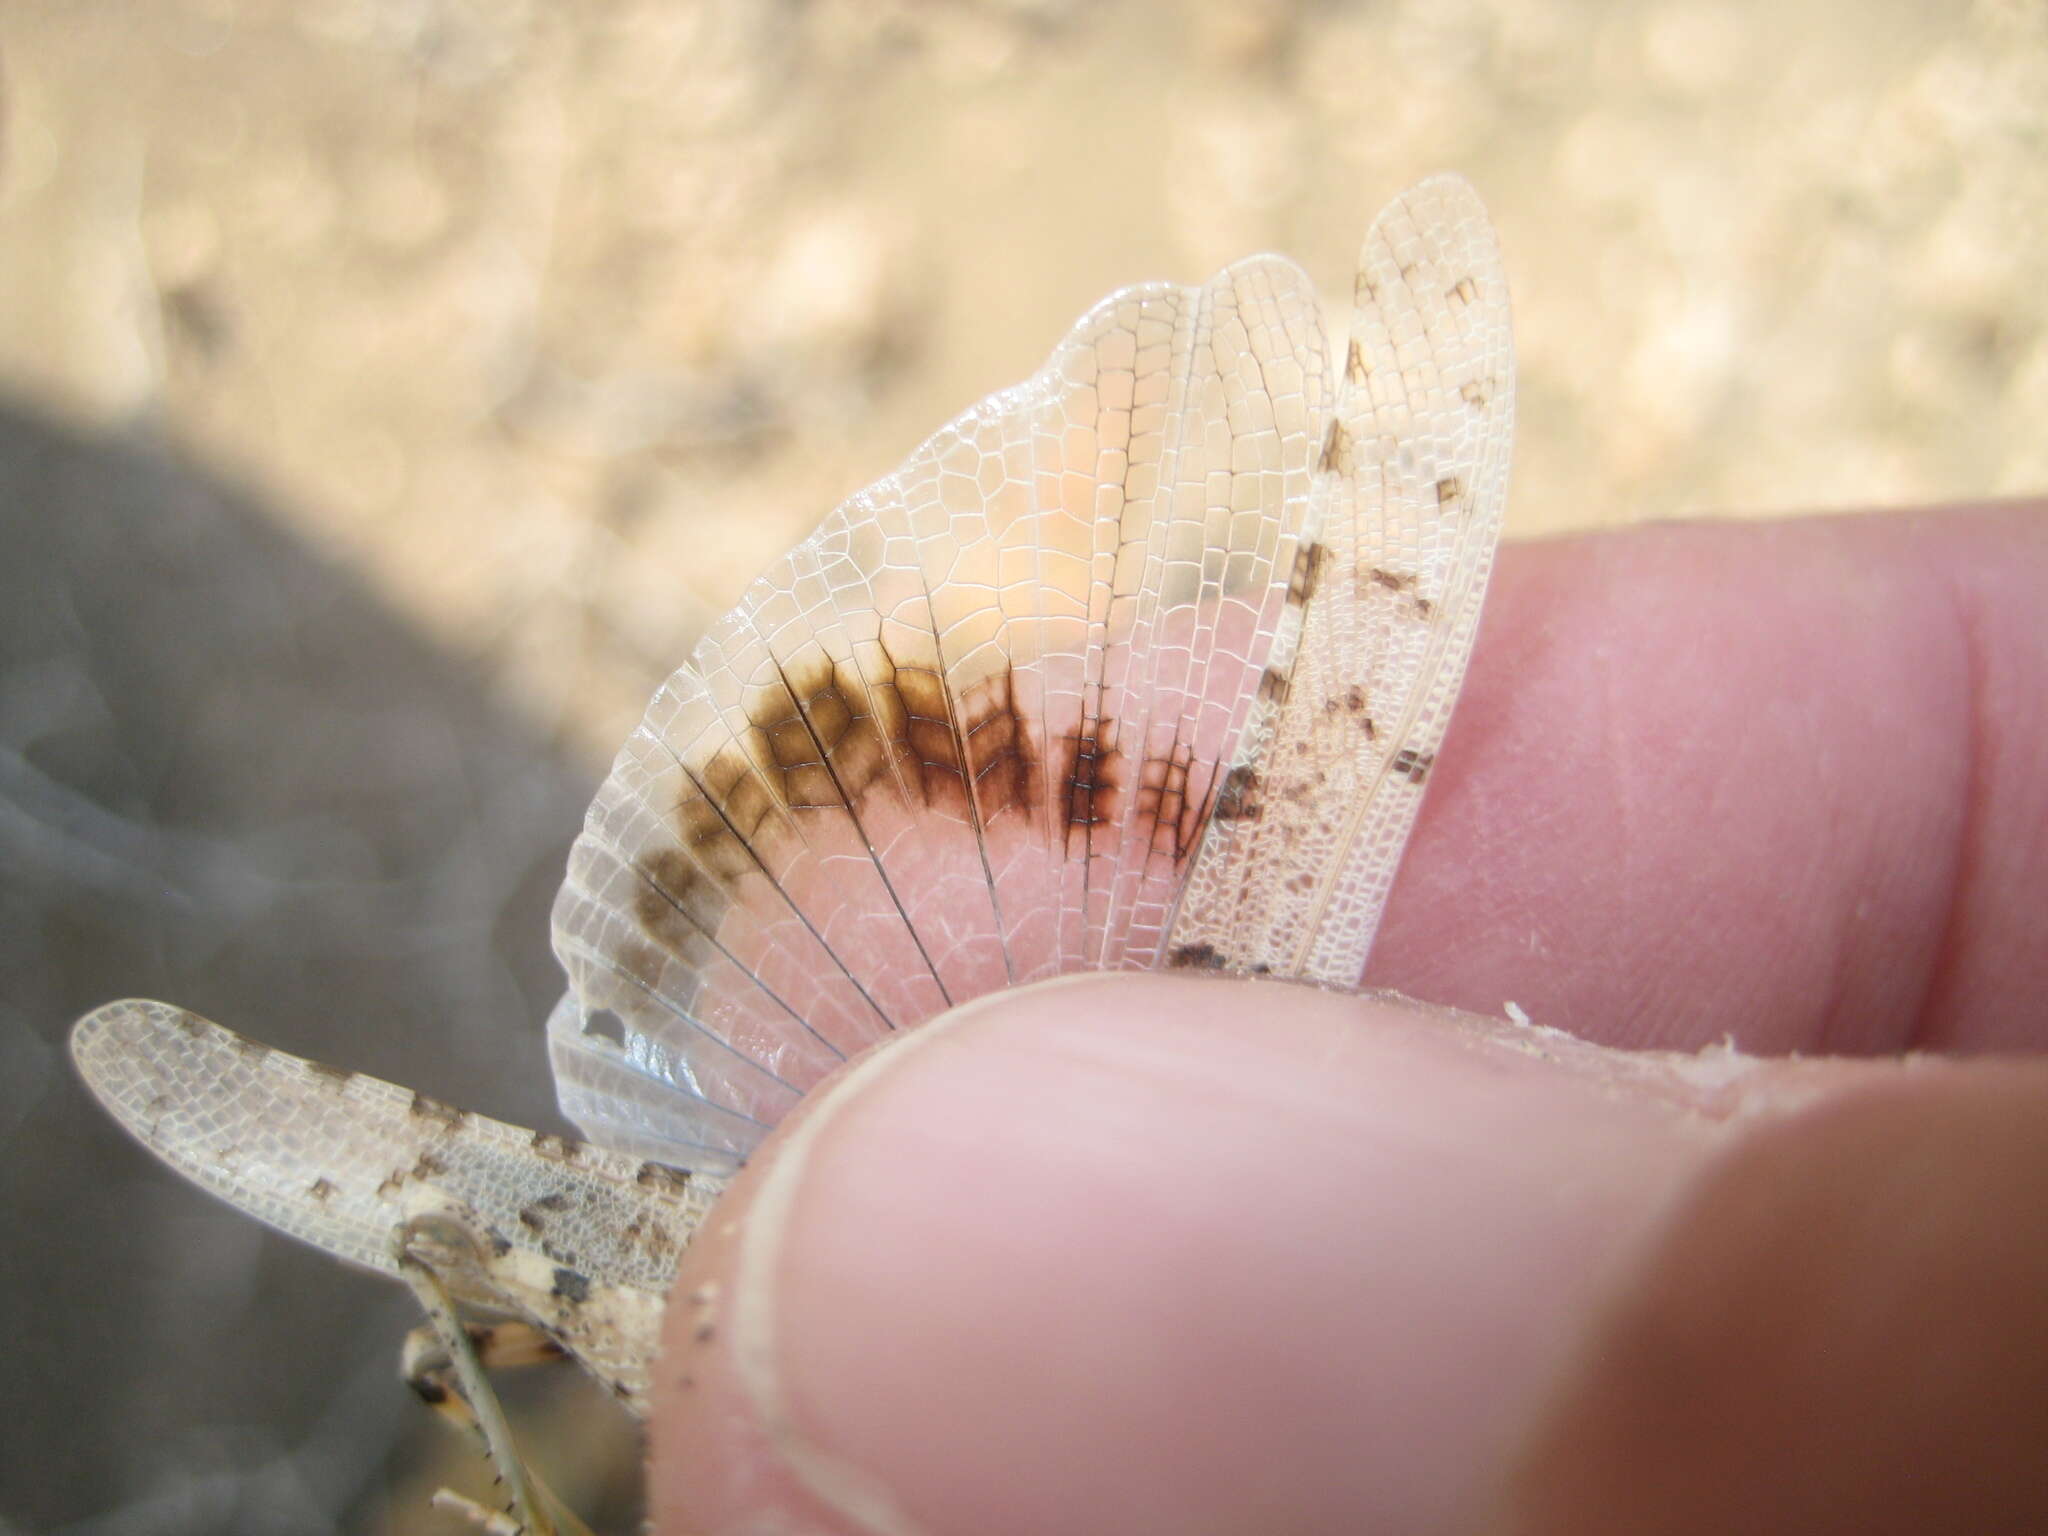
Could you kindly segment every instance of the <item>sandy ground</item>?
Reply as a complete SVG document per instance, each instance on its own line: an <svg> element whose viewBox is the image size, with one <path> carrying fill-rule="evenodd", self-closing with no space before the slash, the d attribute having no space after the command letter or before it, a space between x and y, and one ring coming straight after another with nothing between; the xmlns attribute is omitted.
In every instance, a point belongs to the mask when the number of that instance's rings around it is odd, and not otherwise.
<svg viewBox="0 0 2048 1536"><path fill-rule="evenodd" d="M35 1406L0 1438L0 1530L267 1532L415 1528L434 1441L389 1379L406 1303L176 1193L88 1111L58 1052L69 1016L122 993L165 994L279 1042L530 1123L549 1114L536 1025L555 989L544 910L587 792L650 689L759 565L958 409L1031 370L1074 315L1120 282L1204 274L1261 247L1293 253L1340 303L1364 220L1389 193L1434 168L1464 170L1494 209L1515 294L1523 392L1509 530L1520 537L1683 514L1762 514L2048 489L2048 22L2033 4L1757 3L1068 4L542 5L182 0L148 6L15 3L0 35L0 506L10 555L0 580L0 1105L11 1400Z"/></svg>

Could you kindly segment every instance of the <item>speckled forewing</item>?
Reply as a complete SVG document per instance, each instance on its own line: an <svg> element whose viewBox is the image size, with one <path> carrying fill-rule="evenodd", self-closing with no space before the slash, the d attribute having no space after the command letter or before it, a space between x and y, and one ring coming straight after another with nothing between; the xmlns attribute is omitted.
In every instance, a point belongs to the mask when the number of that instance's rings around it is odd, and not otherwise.
<svg viewBox="0 0 2048 1536"><path fill-rule="evenodd" d="M1291 592L1301 617L1297 652L1285 631L1254 720L1242 739L1207 841L1180 905L1167 960L1357 985L1471 652L1504 507L1513 419L1514 374L1508 297L1495 237L1475 192L1460 177L1438 176L1410 189L1381 212L1364 243L1338 395L1318 453L1314 494L1324 502L1316 543L1304 549Z"/></svg>
<svg viewBox="0 0 2048 1536"><path fill-rule="evenodd" d="M395 1235L412 1217L448 1216L477 1240L473 1261L453 1266L442 1277L460 1299L525 1318L550 1333L637 1407L644 1392L664 1299L681 1251L720 1186L719 1182L461 1111L375 1078L333 1069L262 1046L187 1011L158 1002L126 1001L99 1008L74 1027L70 1049L86 1084L114 1118L174 1169L252 1216L351 1262L396 1275Z"/></svg>

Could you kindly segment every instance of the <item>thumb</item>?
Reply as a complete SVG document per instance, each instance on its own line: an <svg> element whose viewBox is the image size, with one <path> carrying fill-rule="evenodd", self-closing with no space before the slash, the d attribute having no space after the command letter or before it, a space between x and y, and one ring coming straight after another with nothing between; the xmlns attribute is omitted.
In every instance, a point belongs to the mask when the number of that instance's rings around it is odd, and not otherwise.
<svg viewBox="0 0 2048 1536"><path fill-rule="evenodd" d="M686 1258L658 1376L652 1488L658 1529L1001 1536L1007 1533L1532 1528L1612 1495L1559 1473L1599 1456L1604 1476L1626 1477L1636 1461L1598 1436L1609 1375L1651 1367L1636 1316L1704 1196L1763 1127L1797 1125L1867 1088L1970 1075L1962 1070L1631 1056L1464 1015L1277 984L1098 974L981 1000L865 1058L809 1100L756 1158Z"/></svg>

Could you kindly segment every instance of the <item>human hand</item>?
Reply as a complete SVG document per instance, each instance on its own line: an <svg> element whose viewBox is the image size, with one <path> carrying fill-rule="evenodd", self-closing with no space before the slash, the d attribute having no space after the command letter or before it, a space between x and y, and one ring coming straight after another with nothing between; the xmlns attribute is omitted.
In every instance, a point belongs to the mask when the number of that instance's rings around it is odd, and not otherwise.
<svg viewBox="0 0 2048 1536"><path fill-rule="evenodd" d="M1075 978L975 1003L861 1061L810 1099L760 1155L687 1258L658 1375L653 1488L660 1530L855 1532L1708 1531L2048 1528L2048 1062L1905 1059L1902 1052L2040 1051L2048 1032L2048 947L2038 940L2048 852L2048 519L2015 510L1654 530L1505 551L1466 695L1391 903L1368 980L1491 1015L1509 1000L1579 1039L1405 1003L1260 982L1126 975Z"/></svg>

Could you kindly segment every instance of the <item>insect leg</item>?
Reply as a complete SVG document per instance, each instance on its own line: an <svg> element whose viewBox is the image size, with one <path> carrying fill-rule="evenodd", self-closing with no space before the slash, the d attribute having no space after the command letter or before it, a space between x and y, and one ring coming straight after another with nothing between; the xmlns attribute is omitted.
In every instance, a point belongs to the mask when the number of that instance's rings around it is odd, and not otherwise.
<svg viewBox="0 0 2048 1536"><path fill-rule="evenodd" d="M492 1536L592 1536L587 1527L569 1511L524 1462L479 1354L479 1341L495 1365L522 1364L563 1357L562 1349L537 1328L516 1321L473 1330L464 1324L441 1276L441 1268L474 1262L475 1241L465 1224L446 1214L415 1216L396 1229L394 1245L399 1273L421 1304L428 1322L408 1337L402 1360L406 1378L418 1395L452 1421L478 1432L511 1500L508 1512L492 1512L445 1488L435 1495L434 1505L460 1514Z"/></svg>

